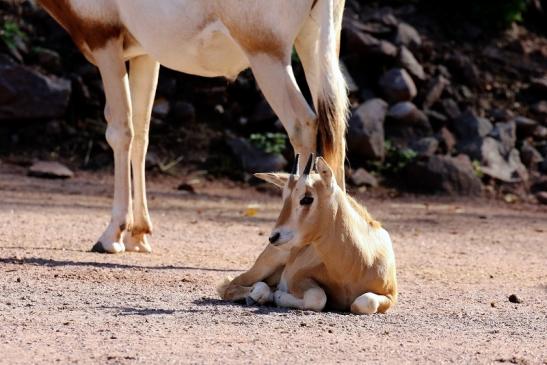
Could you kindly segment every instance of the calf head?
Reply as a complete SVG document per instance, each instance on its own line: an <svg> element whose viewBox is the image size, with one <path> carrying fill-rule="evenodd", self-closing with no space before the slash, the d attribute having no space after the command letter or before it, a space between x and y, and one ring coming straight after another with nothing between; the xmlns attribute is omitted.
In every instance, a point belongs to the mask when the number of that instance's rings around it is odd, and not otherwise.
<svg viewBox="0 0 547 365"><path fill-rule="evenodd" d="M314 154L310 155L302 175L298 175L298 166L299 156L297 155L295 165L291 174L281 173L263 173L255 174L256 177L269 182L283 189L283 206L275 226L269 239L271 244L276 246L288 244L294 247L309 244L316 240L331 229L336 211L336 200L333 195L339 190L333 171L322 157L315 159Z"/></svg>

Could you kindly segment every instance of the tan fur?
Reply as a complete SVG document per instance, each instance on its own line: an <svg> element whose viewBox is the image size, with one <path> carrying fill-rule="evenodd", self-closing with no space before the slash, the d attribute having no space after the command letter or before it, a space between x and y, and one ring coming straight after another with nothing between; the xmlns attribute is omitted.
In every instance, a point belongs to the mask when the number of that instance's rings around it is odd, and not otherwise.
<svg viewBox="0 0 547 365"><path fill-rule="evenodd" d="M278 221L273 231L278 233L288 229L296 230L297 235L287 243L281 243L279 247L290 246L290 254L283 263L284 267L281 281L286 284L287 295L294 298L285 302L298 303L302 309L321 310L306 296L312 292L317 293L323 290L327 296L330 307L340 310L350 310L355 313L364 313L357 303L357 299L367 293L372 293L380 298L374 311L382 313L386 311L397 302L397 285L395 260L388 234L381 227L380 223L372 218L366 209L337 186L333 171L320 157L318 165L319 173L304 177L290 187L286 184L284 208L293 207L290 215L283 211L284 219ZM243 274L250 280L262 281L258 268L265 272L267 268L260 266L271 264L267 248L253 267L252 272ZM300 199L306 195L314 197L314 201L310 207L299 206ZM277 182L282 177L262 174L261 177ZM278 268L281 262L275 261Z"/></svg>

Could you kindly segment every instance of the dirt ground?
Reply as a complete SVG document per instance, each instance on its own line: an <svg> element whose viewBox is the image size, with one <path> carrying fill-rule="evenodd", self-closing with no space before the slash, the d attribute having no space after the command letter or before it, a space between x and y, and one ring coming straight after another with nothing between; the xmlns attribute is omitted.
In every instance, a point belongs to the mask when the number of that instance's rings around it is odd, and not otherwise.
<svg viewBox="0 0 547 365"><path fill-rule="evenodd" d="M280 205L279 198L250 189L211 183L193 195L175 189L179 180L172 178L152 179L149 185L150 206L155 228L152 254L105 255L88 252L109 219L112 177L78 173L76 178L66 181L42 180L26 177L23 170L0 165L0 364L56 363L107 364L236 363L498 363L547 364L547 211L539 206L513 205L485 200L465 201L442 198L410 197L382 199L358 196L391 233L398 262L400 302L386 315L356 316L343 313L315 313L264 307L251 307L219 301L215 292L216 283L249 267L264 246ZM250 202L261 205L257 217L247 217L242 213ZM523 302L519 304L509 303L509 294L516 294Z"/></svg>

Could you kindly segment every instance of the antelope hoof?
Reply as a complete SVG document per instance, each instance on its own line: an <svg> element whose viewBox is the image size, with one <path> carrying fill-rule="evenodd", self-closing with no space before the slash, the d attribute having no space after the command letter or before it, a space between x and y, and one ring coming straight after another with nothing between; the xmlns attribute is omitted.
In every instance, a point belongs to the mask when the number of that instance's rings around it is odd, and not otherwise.
<svg viewBox="0 0 547 365"><path fill-rule="evenodd" d="M92 247L91 252L103 253L107 253L114 254L121 253L125 251L125 247L123 243L117 242L113 242L109 244L105 244L100 241L99 241Z"/></svg>
<svg viewBox="0 0 547 365"><path fill-rule="evenodd" d="M129 252L147 253L151 253L152 251L151 247L145 235L144 234L138 235L132 235L129 231L125 237L124 241L125 245L125 250Z"/></svg>

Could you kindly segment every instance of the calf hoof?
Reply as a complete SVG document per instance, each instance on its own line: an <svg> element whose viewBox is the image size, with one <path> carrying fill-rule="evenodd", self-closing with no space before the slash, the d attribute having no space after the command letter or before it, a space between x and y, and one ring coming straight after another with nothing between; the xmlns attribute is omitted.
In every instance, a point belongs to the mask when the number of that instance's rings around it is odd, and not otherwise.
<svg viewBox="0 0 547 365"><path fill-rule="evenodd" d="M256 282L253 286L249 294L249 296L252 300L261 305L265 304L272 301L273 297L272 292L270 288L266 283L262 282Z"/></svg>
<svg viewBox="0 0 547 365"><path fill-rule="evenodd" d="M103 243L99 241L91 248L91 252L104 253L110 253L112 254L121 253L125 251L125 247L123 243L115 242L113 242L109 244L103 244Z"/></svg>
<svg viewBox="0 0 547 365"><path fill-rule="evenodd" d="M257 304L257 303L254 299L249 296L248 295L245 299L246 305L249 306L253 306Z"/></svg>

